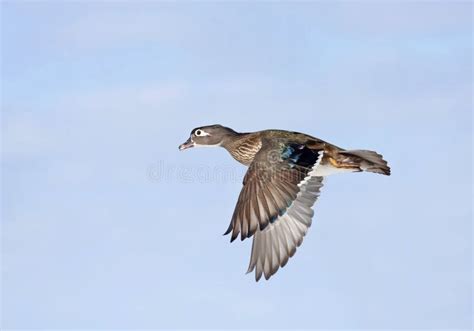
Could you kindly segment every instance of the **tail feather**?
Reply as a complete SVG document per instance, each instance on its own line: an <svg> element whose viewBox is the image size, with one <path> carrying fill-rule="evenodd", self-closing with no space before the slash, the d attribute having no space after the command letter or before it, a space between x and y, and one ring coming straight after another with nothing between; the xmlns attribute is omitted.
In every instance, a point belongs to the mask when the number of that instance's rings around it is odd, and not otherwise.
<svg viewBox="0 0 474 331"><path fill-rule="evenodd" d="M375 152L376 151L362 150L352 150L348 151L343 151L338 153L341 154L352 159L352 161L358 163L361 170L364 171L378 173L383 174L388 176L391 174L391 170L386 161L384 160L382 155Z"/></svg>

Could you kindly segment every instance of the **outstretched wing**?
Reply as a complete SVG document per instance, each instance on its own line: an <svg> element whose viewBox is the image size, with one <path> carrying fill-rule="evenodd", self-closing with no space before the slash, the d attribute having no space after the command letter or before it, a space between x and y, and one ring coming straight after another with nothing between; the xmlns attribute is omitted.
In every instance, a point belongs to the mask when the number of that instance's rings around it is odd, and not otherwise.
<svg viewBox="0 0 474 331"><path fill-rule="evenodd" d="M313 213L312 207L319 195L323 177L316 177L309 175L303 182L299 184L300 190L292 205L287 209L286 213L280 216L271 224L261 231L257 230L253 239L251 258L247 273L251 272L256 269L255 277L257 282L260 279L263 273L267 281L280 267L284 267L288 261L295 253L297 247L301 245L303 238L311 225Z"/></svg>
<svg viewBox="0 0 474 331"><path fill-rule="evenodd" d="M323 151L311 149L302 144L284 142L277 139L269 140L262 140L262 147L256 155L245 176L242 189L228 229L225 234L232 232L231 241L235 240L240 232L241 240L253 236L257 231L264 231L269 225L274 223L278 218L283 216L296 200L303 184L307 179L313 169L322 159ZM305 196L300 195L301 199L305 199Z"/></svg>
<svg viewBox="0 0 474 331"><path fill-rule="evenodd" d="M279 217L283 215L297 197L300 188L299 184L303 182L322 157L323 151L310 149L302 144L283 143L278 140L263 140L261 149L257 153L244 178L244 186L241 191L228 229L225 234L232 232L231 241L235 240L240 232L241 240L253 236L258 229L262 231Z"/></svg>
<svg viewBox="0 0 474 331"><path fill-rule="evenodd" d="M294 255L297 247L301 245L303 238L311 224L313 213L312 207L319 195L323 177L314 176L323 156L323 151L309 148L301 144L264 140L260 150L256 155L244 178L244 186L241 192L230 224L226 234L232 232L231 241L235 240L240 232L242 240L254 235L251 257L248 273L256 269L256 281L260 279L263 274L267 280Z"/></svg>

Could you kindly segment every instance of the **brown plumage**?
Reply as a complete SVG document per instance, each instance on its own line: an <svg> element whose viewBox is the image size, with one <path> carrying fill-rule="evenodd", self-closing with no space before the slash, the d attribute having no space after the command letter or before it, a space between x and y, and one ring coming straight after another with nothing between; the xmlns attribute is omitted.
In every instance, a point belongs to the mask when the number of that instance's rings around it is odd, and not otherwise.
<svg viewBox="0 0 474 331"><path fill-rule="evenodd" d="M312 207L320 193L323 177L330 174L342 172L358 172L365 171L390 175L390 169L379 153L365 150L345 150L314 137L302 133L279 130L267 130L250 133L238 133L231 129L218 125L213 125L194 129L186 142L180 146L180 150L198 146L222 146L239 162L249 167L243 181L243 187L238 199L230 224L225 234L231 234L231 242L240 235L241 240L254 236L249 271L256 270L256 281L263 275L268 279L293 256L300 245L311 224L313 213Z"/></svg>

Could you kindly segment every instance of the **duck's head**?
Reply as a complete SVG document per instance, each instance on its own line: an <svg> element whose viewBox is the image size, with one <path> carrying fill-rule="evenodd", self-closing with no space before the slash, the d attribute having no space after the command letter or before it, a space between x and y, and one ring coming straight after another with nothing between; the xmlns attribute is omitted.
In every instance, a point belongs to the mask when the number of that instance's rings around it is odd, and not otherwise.
<svg viewBox="0 0 474 331"><path fill-rule="evenodd" d="M237 135L236 131L218 124L214 125L204 126L196 128L191 131L189 139L185 142L179 146L179 150L184 150L193 147L216 147L220 146L227 141L233 136Z"/></svg>

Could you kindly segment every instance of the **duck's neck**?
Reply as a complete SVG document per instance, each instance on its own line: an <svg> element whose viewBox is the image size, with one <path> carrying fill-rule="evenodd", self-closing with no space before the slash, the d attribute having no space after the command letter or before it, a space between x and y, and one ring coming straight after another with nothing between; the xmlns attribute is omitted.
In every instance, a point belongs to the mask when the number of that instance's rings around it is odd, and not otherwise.
<svg viewBox="0 0 474 331"><path fill-rule="evenodd" d="M232 130L233 131L229 131L223 138L220 144L220 146L225 148L227 149L229 148L246 135L248 135L246 133L242 133L236 132Z"/></svg>

